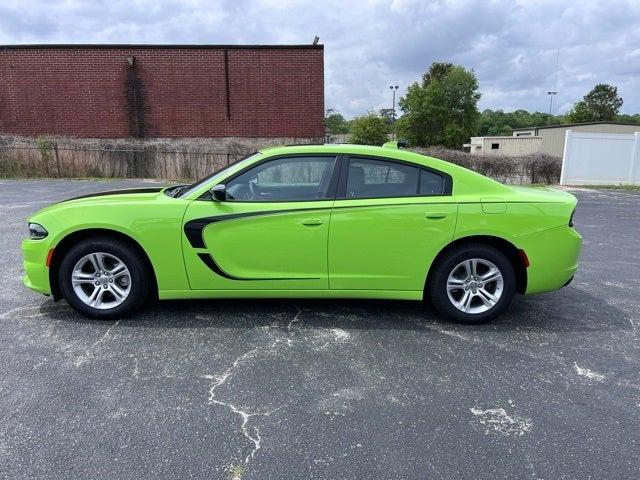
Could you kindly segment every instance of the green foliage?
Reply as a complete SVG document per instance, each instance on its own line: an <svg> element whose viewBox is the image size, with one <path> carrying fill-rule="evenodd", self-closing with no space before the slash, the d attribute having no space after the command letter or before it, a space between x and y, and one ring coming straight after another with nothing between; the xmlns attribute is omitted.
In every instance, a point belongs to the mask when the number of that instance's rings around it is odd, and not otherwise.
<svg viewBox="0 0 640 480"><path fill-rule="evenodd" d="M46 177L50 175L50 170L49 166L52 162L54 145L52 141L49 137L41 135L36 138L36 144L38 148Z"/></svg>
<svg viewBox="0 0 640 480"><path fill-rule="evenodd" d="M595 121L611 121L615 119L623 103L623 99L617 94L617 87L606 84L597 84L589 93L584 96L582 100L576 103L568 114L569 120L573 123Z"/></svg>
<svg viewBox="0 0 640 480"><path fill-rule="evenodd" d="M417 146L442 145L458 148L476 133L479 115L477 104L480 98L477 80L473 72L449 63L433 63L430 68L423 76L421 83L415 83L409 87L405 96L400 99L399 105L405 114L397 122L397 132L412 144Z"/></svg>
<svg viewBox="0 0 640 480"><path fill-rule="evenodd" d="M517 110L513 112L504 112L501 110L494 110L486 109L481 113L478 125L478 134L481 136L512 136L513 129L551 125L557 125L565 122L564 116L555 116L540 112L529 112L525 110Z"/></svg>
<svg viewBox="0 0 640 480"><path fill-rule="evenodd" d="M363 116L357 117L351 121L351 135L349 141L351 143L358 144L379 146L388 141L388 135L390 131L390 126L385 119L372 112Z"/></svg>
<svg viewBox="0 0 640 480"><path fill-rule="evenodd" d="M639 123L640 125L640 114L620 114L615 116L615 121L619 122L630 123Z"/></svg>
<svg viewBox="0 0 640 480"><path fill-rule="evenodd" d="M231 480L241 480L247 470L246 469L243 465L239 464L235 465L231 465L229 468L229 472L231 476Z"/></svg>
<svg viewBox="0 0 640 480"><path fill-rule="evenodd" d="M385 120L385 122L389 125L393 125L394 121L394 113L392 108L384 108L379 110L378 115Z"/></svg>
<svg viewBox="0 0 640 480"><path fill-rule="evenodd" d="M327 109L326 114L324 119L325 123L325 127L328 129L331 134L344 134L349 133L349 123L337 110L329 108L331 109Z"/></svg>

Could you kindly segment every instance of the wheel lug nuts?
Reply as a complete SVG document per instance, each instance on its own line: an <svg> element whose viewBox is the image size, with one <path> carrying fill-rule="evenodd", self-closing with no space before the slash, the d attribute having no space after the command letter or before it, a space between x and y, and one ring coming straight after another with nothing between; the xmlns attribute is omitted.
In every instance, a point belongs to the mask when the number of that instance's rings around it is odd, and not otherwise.
<svg viewBox="0 0 640 480"><path fill-rule="evenodd" d="M465 286L465 290L469 290L469 287L467 286Z"/></svg>
<svg viewBox="0 0 640 480"><path fill-rule="evenodd" d="M95 285L99 285L100 283L101 282L97 281L96 280Z"/></svg>
<svg viewBox="0 0 640 480"><path fill-rule="evenodd" d="M476 292L476 290L471 290L473 291L471 292L475 294Z"/></svg>
<svg viewBox="0 0 640 480"><path fill-rule="evenodd" d="M110 277L109 282L112 283L113 281L112 277L111 279Z"/></svg>

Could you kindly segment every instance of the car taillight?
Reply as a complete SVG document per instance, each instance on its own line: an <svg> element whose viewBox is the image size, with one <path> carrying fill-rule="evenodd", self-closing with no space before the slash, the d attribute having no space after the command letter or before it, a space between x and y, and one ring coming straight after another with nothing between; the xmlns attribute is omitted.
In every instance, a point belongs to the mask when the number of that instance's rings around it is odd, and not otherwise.
<svg viewBox="0 0 640 480"><path fill-rule="evenodd" d="M575 210L574 210L571 215L568 226L573 227L574 225L574 220L573 222L574 218Z"/></svg>

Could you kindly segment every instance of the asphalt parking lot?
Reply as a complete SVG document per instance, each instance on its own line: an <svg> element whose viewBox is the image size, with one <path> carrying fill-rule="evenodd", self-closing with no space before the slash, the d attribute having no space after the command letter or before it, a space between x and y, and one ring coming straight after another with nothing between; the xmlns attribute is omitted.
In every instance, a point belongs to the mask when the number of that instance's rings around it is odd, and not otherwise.
<svg viewBox="0 0 640 480"><path fill-rule="evenodd" d="M89 321L75 313L63 302L56 303L23 287L20 248L28 215L53 201L90 192L139 185L140 181L0 181L0 267L0 478L200 478L287 479L524 478L541 479L638 478L640 464L640 193L602 190L573 190L580 201L575 224L584 237L583 263L573 283L559 292L516 299L509 312L497 322L479 327L442 323L422 304L384 301L235 301L165 302L128 320L104 322Z"/></svg>

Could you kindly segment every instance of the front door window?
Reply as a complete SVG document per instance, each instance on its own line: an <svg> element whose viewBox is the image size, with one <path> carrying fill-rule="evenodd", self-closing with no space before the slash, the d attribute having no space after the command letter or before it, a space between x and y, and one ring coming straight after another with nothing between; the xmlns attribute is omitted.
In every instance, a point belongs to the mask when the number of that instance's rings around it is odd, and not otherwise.
<svg viewBox="0 0 640 480"><path fill-rule="evenodd" d="M262 202L271 202L319 200L328 198L331 178L335 163L335 157L311 157L287 157L265 162L242 173L226 183L227 197L229 201Z"/></svg>

